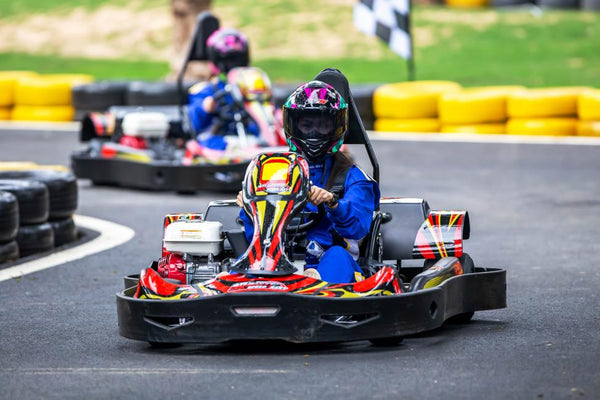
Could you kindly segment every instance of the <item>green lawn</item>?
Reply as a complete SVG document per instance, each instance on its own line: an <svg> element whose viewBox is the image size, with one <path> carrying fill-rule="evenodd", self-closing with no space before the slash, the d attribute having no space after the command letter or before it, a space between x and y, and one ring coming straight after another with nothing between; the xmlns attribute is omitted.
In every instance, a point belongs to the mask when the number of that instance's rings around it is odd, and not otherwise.
<svg viewBox="0 0 600 400"><path fill-rule="evenodd" d="M413 16L416 74L417 79L440 79L457 81L465 86L519 84L532 87L566 85L600 86L600 13L572 11L546 11L537 14L526 10L453 10L442 7L416 7ZM299 51L295 57L264 53L253 60L253 64L263 68L275 82L289 81L295 82L308 80L324 67L337 67L347 74L351 82L391 82L407 80L406 63L386 49L382 43L374 42L370 46L379 46L377 56L361 56L361 43L351 42L346 52L335 58L324 57L316 59L305 56L306 51ZM120 60L114 61L65 58L51 55L0 54L0 70L33 69L39 72L70 72L89 73L100 79L160 79L168 72L167 62L141 60ZM289 0L283 10L280 2L265 0L258 2L247 0L219 0L214 2L218 11L236 21L241 29L254 35L253 45L268 49L290 36L290 30L294 28L292 39L320 31L322 25L307 22L293 27L282 23L264 22L264 15L272 15L276 21L279 14L293 10L302 14L315 0ZM0 3L0 15L17 15L25 9L48 9L66 5L81 4L92 8L107 1L99 0L64 0L49 2L37 0ZM320 20L337 22L325 28L336 30L337 34L355 41L355 29L350 23L340 24L339 20L350 21L351 9L331 3L318 9L324 13L340 13ZM320 40L313 40L314 50L320 50ZM110 0L114 4L120 4L126 0ZM142 0L156 5L158 0Z"/></svg>

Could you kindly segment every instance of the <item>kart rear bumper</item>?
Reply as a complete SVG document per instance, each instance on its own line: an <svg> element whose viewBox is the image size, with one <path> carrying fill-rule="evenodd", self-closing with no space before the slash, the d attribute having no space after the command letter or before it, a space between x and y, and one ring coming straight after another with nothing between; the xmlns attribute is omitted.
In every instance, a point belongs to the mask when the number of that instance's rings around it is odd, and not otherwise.
<svg viewBox="0 0 600 400"><path fill-rule="evenodd" d="M79 179L88 179L97 184L103 184L150 190L168 190L186 192L206 190L226 192L236 192L240 190L243 177L249 162L216 165L210 164L186 166L160 162L145 163L119 159L110 159L98 157L93 157L85 153L72 154L71 161L73 172Z"/></svg>
<svg viewBox="0 0 600 400"><path fill-rule="evenodd" d="M252 340L279 339L298 343L347 341L405 336L438 328L449 318L464 313L502 308L506 307L506 271L499 269L476 269L475 273L455 277L432 289L398 295L358 298L325 298L294 294L272 293L238 293L184 300L164 301L136 299L132 297L136 290L135 286L117 294L117 306L120 335L135 340L163 343L219 343L237 340ZM333 316L351 316L347 319L361 321L354 323L338 321ZM266 315L262 313L270 310L272 314Z"/></svg>

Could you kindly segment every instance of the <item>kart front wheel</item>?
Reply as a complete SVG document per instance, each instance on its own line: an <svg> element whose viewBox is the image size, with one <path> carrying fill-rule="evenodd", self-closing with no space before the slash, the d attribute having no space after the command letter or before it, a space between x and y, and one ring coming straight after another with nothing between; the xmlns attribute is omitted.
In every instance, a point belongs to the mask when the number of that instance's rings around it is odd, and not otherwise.
<svg viewBox="0 0 600 400"><path fill-rule="evenodd" d="M473 316L474 316L474 312L465 312L467 313L462 313L449 318L445 322L445 323L450 324L464 324L469 323Z"/></svg>
<svg viewBox="0 0 600 400"><path fill-rule="evenodd" d="M399 344L403 341L404 337L387 337L385 338L379 338L369 339L369 340L373 346L378 347L390 347L395 346Z"/></svg>

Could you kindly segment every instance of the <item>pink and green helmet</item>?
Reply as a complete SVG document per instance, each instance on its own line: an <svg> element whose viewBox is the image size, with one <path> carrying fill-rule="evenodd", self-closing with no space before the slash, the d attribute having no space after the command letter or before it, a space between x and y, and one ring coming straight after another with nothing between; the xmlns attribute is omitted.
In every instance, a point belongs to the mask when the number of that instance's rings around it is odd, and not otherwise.
<svg viewBox="0 0 600 400"><path fill-rule="evenodd" d="M339 151L343 143L348 127L348 105L341 95L331 86L321 81L311 81L300 86L289 96L283 107L283 117L284 129L289 146L292 151L301 153L310 162L320 162L328 155Z"/></svg>

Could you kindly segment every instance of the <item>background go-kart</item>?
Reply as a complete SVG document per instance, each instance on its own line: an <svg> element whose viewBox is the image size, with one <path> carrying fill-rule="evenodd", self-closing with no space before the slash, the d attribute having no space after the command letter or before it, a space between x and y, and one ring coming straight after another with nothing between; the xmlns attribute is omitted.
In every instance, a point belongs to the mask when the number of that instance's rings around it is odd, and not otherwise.
<svg viewBox="0 0 600 400"><path fill-rule="evenodd" d="M0 371L1 398L101 398L191 396L259 399L306 398L547 398L597 398L600 387L596 376L600 345L597 314L599 273L595 263L599 246L594 238L599 223L600 189L596 182L600 162L598 145L505 144L422 141L374 141L382 167L382 191L385 195L424 196L434 208L466 208L472 216L472 236L465 246L478 265L507 268L508 309L477 313L471 324L457 325L409 338L397 347L375 348L366 341L326 346L295 346L279 344L253 343L234 346L190 346L162 351L118 336L114 293L121 289L123 275L139 270L160 253L162 215L175 211L203 211L212 194L186 196L93 186L80 181L78 213L117 222L135 229L137 235L125 245L63 265L0 283L1 314ZM35 147L41 163L61 163L78 145L75 132L2 132L1 158L8 160L23 159Z"/></svg>

